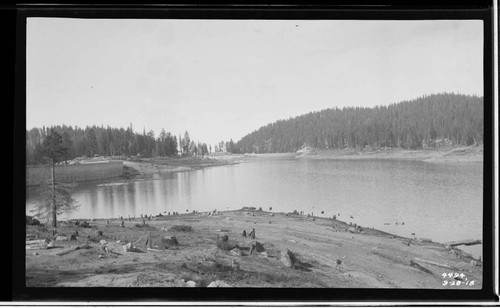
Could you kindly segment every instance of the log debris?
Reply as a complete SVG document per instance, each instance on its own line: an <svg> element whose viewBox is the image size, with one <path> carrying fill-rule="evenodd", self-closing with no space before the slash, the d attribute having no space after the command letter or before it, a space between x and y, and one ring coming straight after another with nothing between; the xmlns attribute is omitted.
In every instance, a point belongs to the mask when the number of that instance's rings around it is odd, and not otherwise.
<svg viewBox="0 0 500 308"><path fill-rule="evenodd" d="M482 241L480 240L473 240L470 239L466 240L458 241L448 242L447 244L452 247L457 246L463 245L468 246L482 244Z"/></svg>

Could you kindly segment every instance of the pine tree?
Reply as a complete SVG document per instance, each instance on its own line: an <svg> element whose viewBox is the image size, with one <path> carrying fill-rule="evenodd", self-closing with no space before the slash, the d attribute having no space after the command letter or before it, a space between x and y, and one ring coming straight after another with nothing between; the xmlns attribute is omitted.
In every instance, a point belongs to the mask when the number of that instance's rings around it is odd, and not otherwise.
<svg viewBox="0 0 500 308"><path fill-rule="evenodd" d="M67 149L64 148L62 136L58 133L51 129L50 133L44 140L42 144L42 152L46 163L51 165L51 179L45 184L40 186L40 197L33 211L41 218L52 217L52 225L55 229L57 226L57 215L75 210L77 207L76 200L72 199L68 184L56 183L55 166L58 161L60 161Z"/></svg>

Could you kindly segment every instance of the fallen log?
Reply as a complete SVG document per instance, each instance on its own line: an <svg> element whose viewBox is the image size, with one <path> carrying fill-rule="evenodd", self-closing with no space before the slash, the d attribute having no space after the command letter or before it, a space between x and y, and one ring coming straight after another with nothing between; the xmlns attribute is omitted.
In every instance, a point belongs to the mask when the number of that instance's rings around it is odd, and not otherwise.
<svg viewBox="0 0 500 308"><path fill-rule="evenodd" d="M57 256L61 256L77 250L79 249L79 246L74 246L56 253Z"/></svg>
<svg viewBox="0 0 500 308"><path fill-rule="evenodd" d="M417 240L421 242L431 242L433 241L429 238L418 238Z"/></svg>
<svg viewBox="0 0 500 308"><path fill-rule="evenodd" d="M90 245L82 244L84 245L74 246L72 247L56 253L57 256L60 256L65 255L74 251L81 249L88 249L92 247Z"/></svg>
<svg viewBox="0 0 500 308"><path fill-rule="evenodd" d="M454 270L458 270L458 269L453 267L446 264L444 264L428 260L418 258L414 258L415 261L417 261L425 263L436 266L440 267Z"/></svg>
<svg viewBox="0 0 500 308"><path fill-rule="evenodd" d="M424 272L432 275L433 273L431 271L417 263L412 260L410 260L410 266L414 267Z"/></svg>
<svg viewBox="0 0 500 308"><path fill-rule="evenodd" d="M105 252L110 253L117 255L123 255L120 253L116 252L112 250L107 246L104 246L103 248Z"/></svg>
<svg viewBox="0 0 500 308"><path fill-rule="evenodd" d="M470 239L466 240L458 241L448 242L447 244L452 247L457 246L463 245L468 246L482 244L482 241L480 240L473 240Z"/></svg>
<svg viewBox="0 0 500 308"><path fill-rule="evenodd" d="M26 241L26 245L40 244L44 243L48 243L49 242L45 239L39 239L37 240L28 240Z"/></svg>
<svg viewBox="0 0 500 308"><path fill-rule="evenodd" d="M27 240L26 243L26 248L27 250L40 249L48 249L49 247L48 243L50 242L49 240L45 239L39 239L35 240Z"/></svg>
<svg viewBox="0 0 500 308"><path fill-rule="evenodd" d="M48 248L48 244L44 243L40 244L34 244L28 245L26 246L26 250L44 249L46 249Z"/></svg>

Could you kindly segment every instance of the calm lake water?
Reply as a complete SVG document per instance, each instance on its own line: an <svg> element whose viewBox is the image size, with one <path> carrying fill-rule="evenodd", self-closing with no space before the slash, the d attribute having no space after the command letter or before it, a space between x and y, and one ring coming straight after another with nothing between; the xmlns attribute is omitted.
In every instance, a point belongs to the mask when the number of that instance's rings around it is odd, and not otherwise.
<svg viewBox="0 0 500 308"><path fill-rule="evenodd" d="M322 160L285 158L287 159L253 159L240 164L172 174L156 174L152 179L120 184L103 185L96 183L79 184L74 190L74 197L81 205L78 212L65 215L60 218L111 218L156 214L176 211L180 213L196 211L239 209L245 206L261 207L266 210L289 212L295 210L326 217L337 215L338 219L408 237L424 237L440 242L468 239L482 239L483 193L483 163L437 164L400 160ZM476 256L481 254L482 245L463 248ZM34 195L27 193L27 210L32 206Z"/></svg>

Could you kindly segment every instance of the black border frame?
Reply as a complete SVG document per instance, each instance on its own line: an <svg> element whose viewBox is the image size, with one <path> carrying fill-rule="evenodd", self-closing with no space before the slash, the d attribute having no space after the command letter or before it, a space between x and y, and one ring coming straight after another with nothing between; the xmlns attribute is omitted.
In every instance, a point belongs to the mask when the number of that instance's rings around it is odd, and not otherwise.
<svg viewBox="0 0 500 308"><path fill-rule="evenodd" d="M13 191L14 195L12 222L24 222L13 223L12 276L12 289L11 300L20 301L54 302L59 301L73 302L77 301L102 303L107 301L163 303L170 304L179 301L188 301L195 305L216 301L249 302L306 302L312 305L327 302L359 302L363 303L384 302L409 302L415 304L421 302L473 302L485 304L498 301L498 297L494 292L494 276L493 259L493 243L498 240L493 232L495 220L494 206L494 167L493 149L497 146L493 131L494 112L493 75L493 6L491 1L456 1L452 4L442 0L428 6L409 2L405 4L376 4L366 0L355 5L348 3L332 5L280 3L273 5L240 2L231 4L204 5L184 3L180 4L156 4L150 5L120 4L40 5L27 3L14 7L9 11L16 13L15 52L15 75ZM484 181L483 202L483 290L387 289L285 289L266 288L233 289L229 292L223 289L117 288L26 288L24 283L25 269L25 248L19 238L25 234L24 217L25 185L25 140L23 132L26 128L26 21L28 17L78 18L217 19L310 19L403 20L478 19L483 21L484 33L484 78L485 126L483 177Z"/></svg>

